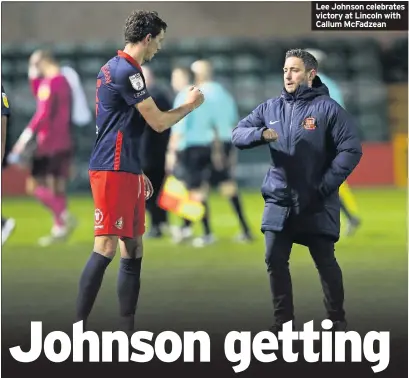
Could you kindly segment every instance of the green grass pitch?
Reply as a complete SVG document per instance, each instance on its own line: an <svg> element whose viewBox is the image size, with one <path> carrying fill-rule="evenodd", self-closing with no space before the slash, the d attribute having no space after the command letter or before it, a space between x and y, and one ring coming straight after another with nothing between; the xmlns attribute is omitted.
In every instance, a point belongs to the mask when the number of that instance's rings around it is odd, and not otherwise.
<svg viewBox="0 0 409 378"><path fill-rule="evenodd" d="M227 332L234 329L262 329L269 326L272 320L268 281L264 260L264 248L263 237L259 230L263 206L261 195L256 192L244 192L243 197L245 211L258 240L252 244L237 244L230 241L240 230L228 202L215 194L210 198L211 218L218 242L208 248L196 249L188 245L175 245L168 239L158 241L146 240L137 326L142 329L219 329ZM2 249L2 311L4 326L29 328L29 321L45 318L51 314L52 319L73 319L79 275L93 247L93 206L90 196L70 197L70 209L79 221L79 226L68 243L41 249L36 243L38 238L48 233L51 223L49 213L33 200L4 198L2 215L15 217L17 229ZM358 327L367 331L387 327L393 332L402 332L407 326L407 300L406 191L394 189L354 190L363 222L356 235L350 238L343 237L336 246L336 254L344 275L348 317L351 328ZM320 285L316 270L306 247L294 246L291 258L291 266L297 322L303 323L312 319L321 319L325 316ZM101 317L115 321L117 312L116 279L119 258L118 254L108 270L91 319L96 328Z"/></svg>

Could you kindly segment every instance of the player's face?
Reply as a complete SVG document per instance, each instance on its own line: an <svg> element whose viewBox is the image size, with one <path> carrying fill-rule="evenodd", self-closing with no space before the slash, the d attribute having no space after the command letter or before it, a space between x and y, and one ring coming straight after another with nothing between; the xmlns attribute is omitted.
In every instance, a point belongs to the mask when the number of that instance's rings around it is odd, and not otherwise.
<svg viewBox="0 0 409 378"><path fill-rule="evenodd" d="M299 86L303 84L308 85L309 81L309 77L310 73L306 71L306 69L302 59L295 57L291 57L285 60L285 64L283 69L284 73L284 87L288 93L294 93Z"/></svg>
<svg viewBox="0 0 409 378"><path fill-rule="evenodd" d="M165 35L165 34L164 30L160 30L162 31L154 38L153 38L148 42L144 61L147 62L151 60L155 55L162 47L162 43L164 39Z"/></svg>
<svg viewBox="0 0 409 378"><path fill-rule="evenodd" d="M188 77L185 75L183 71L179 69L175 69L172 73L171 82L172 87L175 92L179 92L185 88L189 83L188 81Z"/></svg>
<svg viewBox="0 0 409 378"><path fill-rule="evenodd" d="M37 69L40 73L42 76L44 68L42 62L41 56L39 53L35 53L30 57L29 64Z"/></svg>

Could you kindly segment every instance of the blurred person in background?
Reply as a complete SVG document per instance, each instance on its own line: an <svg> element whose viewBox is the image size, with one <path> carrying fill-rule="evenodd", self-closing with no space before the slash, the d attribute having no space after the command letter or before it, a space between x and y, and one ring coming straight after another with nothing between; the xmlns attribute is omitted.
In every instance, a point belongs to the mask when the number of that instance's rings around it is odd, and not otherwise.
<svg viewBox="0 0 409 378"><path fill-rule="evenodd" d="M212 162L212 146L215 138L214 125L214 115L211 103L206 101L203 105L193 113L190 114L172 128L166 159L166 172L174 172L175 176L184 183L192 199L203 204L205 211L202 221L204 235L193 239L193 246L200 247L214 243L216 239L213 234L210 223L208 202L209 184ZM176 107L185 101L194 76L189 69L182 67L174 67L172 74L172 87L177 94L173 106ZM179 227L171 227L174 242L179 243L185 241L193 236L192 221L183 218L183 225Z"/></svg>
<svg viewBox="0 0 409 378"><path fill-rule="evenodd" d="M72 124L78 127L84 127L90 125L93 119L91 111L88 104L84 89L82 85L80 76L72 67L65 65L60 67L60 73L66 78L71 90L71 120ZM42 80L42 78L36 66L34 65L30 65L29 70L29 80L32 92L35 97L37 97L38 90ZM31 56L37 56L35 55L41 51L37 51Z"/></svg>
<svg viewBox="0 0 409 378"><path fill-rule="evenodd" d="M146 176L150 179L153 189L153 196L147 200L146 206L151 218L151 225L150 230L147 234L147 237L155 238L159 238L163 236L163 232L167 229L168 223L167 212L159 207L157 203L159 193L164 181L165 175L165 158L170 136L170 129L160 133L149 127L144 130L141 143L141 158L142 170ZM154 72L149 67L145 66L142 69L145 80L146 86L150 94L157 105L158 109L164 112L172 109L172 103L169 93L156 84Z"/></svg>
<svg viewBox="0 0 409 378"><path fill-rule="evenodd" d="M347 220L346 236L350 236L355 233L356 229L361 225L361 221L358 215L357 204L354 196L346 180L340 187L339 190L341 209ZM345 109L345 103L341 88L335 81L325 74L325 67L326 55L323 51L315 49L307 49L305 50L315 56L320 67L320 72L319 76L323 82L328 88L330 96L334 100ZM324 69L321 68L323 64Z"/></svg>
<svg viewBox="0 0 409 378"><path fill-rule="evenodd" d="M91 125L93 120L93 116L90 108L88 104L85 92L79 75L76 70L69 66L63 65L61 68L61 72L67 80L70 86L72 95L72 113L71 111L72 121L73 125L80 128L85 127Z"/></svg>
<svg viewBox="0 0 409 378"><path fill-rule="evenodd" d="M68 211L66 190L67 180L69 179L73 145L71 129L72 121L71 113L72 109L72 95L70 86L66 78L62 74L58 63L50 51L38 50L33 53L29 60L29 76L37 101L37 107L36 112L14 146L10 155L10 162L17 163L22 156L27 155L31 156L30 172L27 182L27 192L32 195L52 213L54 223L49 236L41 238L38 243L42 246L47 246L55 242L66 240L75 227L76 221Z"/></svg>
<svg viewBox="0 0 409 378"><path fill-rule="evenodd" d="M233 170L237 160L237 152L233 147L231 140L231 135L233 128L237 125L239 118L237 105L232 95L219 83L213 80L213 71L211 63L205 60L200 60L195 62L190 66L195 76L195 83L203 92L206 97L206 101L212 104L212 110L215 120L215 124L216 138L214 142L213 155L212 159L216 182L219 186L221 195L227 198L230 202L241 227L242 232L235 240L244 242L253 240L252 234L245 218L242 203L239 194L238 186L233 176Z"/></svg>
<svg viewBox="0 0 409 378"><path fill-rule="evenodd" d="M10 104L6 93L2 84L1 87L1 94L2 98L1 111L1 151L2 167L4 167L3 162L7 162L4 158L6 150L6 145L8 138L10 126ZM2 216L1 218L2 238L2 246L5 243L15 229L15 220L12 218L6 218Z"/></svg>

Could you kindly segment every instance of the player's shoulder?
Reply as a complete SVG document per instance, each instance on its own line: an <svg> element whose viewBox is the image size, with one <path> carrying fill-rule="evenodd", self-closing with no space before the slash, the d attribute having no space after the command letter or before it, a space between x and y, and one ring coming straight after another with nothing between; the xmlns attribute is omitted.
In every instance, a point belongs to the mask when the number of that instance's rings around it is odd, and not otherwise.
<svg viewBox="0 0 409 378"><path fill-rule="evenodd" d="M123 57L119 56L118 56L114 58L113 59L116 65L116 75L117 77L128 78L132 76L139 78L139 77L143 78L143 75L141 67L135 63L130 62L129 60Z"/></svg>

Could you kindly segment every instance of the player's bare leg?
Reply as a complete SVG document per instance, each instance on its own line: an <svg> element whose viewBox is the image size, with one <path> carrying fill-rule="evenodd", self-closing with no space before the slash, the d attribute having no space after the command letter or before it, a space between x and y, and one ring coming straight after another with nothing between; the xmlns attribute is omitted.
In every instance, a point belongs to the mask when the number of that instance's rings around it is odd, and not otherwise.
<svg viewBox="0 0 409 378"><path fill-rule="evenodd" d="M84 321L84 328L86 327L87 321L92 309L101 286L106 269L114 257L115 256L118 243L118 237L113 235L104 235L102 236L96 236L94 242L94 248L92 253L87 262L80 278L79 291L77 302L76 321Z"/></svg>
<svg viewBox="0 0 409 378"><path fill-rule="evenodd" d="M203 247L207 245L215 243L215 238L211 231L209 219L209 208L208 203L209 185L205 182L200 188L196 189L192 189L190 192L192 199L202 202L205 208L205 213L202 222L204 230L204 236L193 239L193 247Z"/></svg>
<svg viewBox="0 0 409 378"><path fill-rule="evenodd" d="M121 257L119 272L118 276L117 291L119 302L121 324L120 325L121 329L126 332L133 332L134 328L135 315L140 291L140 278L143 253L143 246L142 235L134 238L120 238L119 242Z"/></svg>
<svg viewBox="0 0 409 378"><path fill-rule="evenodd" d="M38 241L41 246L48 246L56 242L62 242L67 240L75 228L77 223L74 217L67 211L66 190L66 179L62 177L56 177L49 174L45 179L45 184L41 192L37 190L37 193L43 193L43 197L48 202L48 206L51 210L54 217L54 224L51 230L51 235L43 237Z"/></svg>

